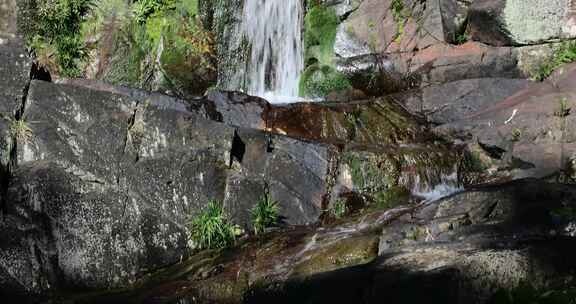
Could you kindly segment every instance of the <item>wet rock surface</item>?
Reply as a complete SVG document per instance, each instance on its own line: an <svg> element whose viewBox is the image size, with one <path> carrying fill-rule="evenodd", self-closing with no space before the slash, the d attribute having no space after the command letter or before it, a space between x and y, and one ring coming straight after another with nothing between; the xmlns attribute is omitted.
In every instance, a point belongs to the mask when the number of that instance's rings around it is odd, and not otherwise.
<svg viewBox="0 0 576 304"><path fill-rule="evenodd" d="M141 290L103 296L77 298L77 303L97 303L104 300L110 303L142 303L153 299L164 304L195 299L200 302L221 301L233 303L264 303L273 299L282 303L306 302L311 303L323 303L327 300L341 302L361 299L366 303L380 303L383 297L414 303L423 299L453 303L465 300L474 303L486 303L499 289L515 287L527 280L534 284L564 284L570 281L576 267L570 256L574 254L571 223L575 220L561 210L573 209L574 187L556 184L545 184L537 180L524 180L504 185L476 188L430 204L423 204L414 208L399 208L384 212L377 212L331 227L309 231L296 230L251 241L233 250L230 254L206 253L140 282Z"/></svg>
<svg viewBox="0 0 576 304"><path fill-rule="evenodd" d="M171 92L174 96L84 79L59 79L56 84L37 80L24 43L15 33L15 1L0 0L0 250L0 298L19 303L335 303L427 302L440 303L490 303L498 291L511 290L527 282L539 289L573 287L576 265L574 261L576 148L572 132L576 65L564 65L542 83L525 79L554 51L553 40L571 37L572 12L566 0L553 0L543 11L540 4L530 7L524 20L506 13L511 7L517 14L518 1L401 1L403 9L394 9L397 0L323 1L338 17L332 67L347 77L355 89L330 93L329 102L277 104L238 92L214 90L195 97L215 79L214 69L196 87L177 82L168 87L157 86L158 77L141 87ZM246 59L241 39L232 39L241 14L242 0L221 2L200 1L201 22L216 33L221 78L228 81ZM223 203L225 213L246 232L231 249L198 251L190 236L190 222L212 199ZM251 232L253 207L266 194L279 205L279 225L255 237ZM195 83L184 73L192 67L187 64L163 72ZM103 64L99 80L114 63L113 58ZM541 22L550 22L549 28L539 30ZM153 69L151 76L164 73Z"/></svg>

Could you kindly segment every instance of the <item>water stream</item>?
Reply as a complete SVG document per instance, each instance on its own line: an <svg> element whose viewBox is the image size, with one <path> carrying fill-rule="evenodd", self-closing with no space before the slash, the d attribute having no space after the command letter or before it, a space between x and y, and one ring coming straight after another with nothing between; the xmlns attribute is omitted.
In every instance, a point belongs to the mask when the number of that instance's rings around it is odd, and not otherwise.
<svg viewBox="0 0 576 304"><path fill-rule="evenodd" d="M248 42L251 47L245 73L245 82L248 94L263 97L271 102L289 102L298 100L298 86L299 76L304 66L302 30L304 12L302 0L249 0L244 3L242 29Z"/></svg>

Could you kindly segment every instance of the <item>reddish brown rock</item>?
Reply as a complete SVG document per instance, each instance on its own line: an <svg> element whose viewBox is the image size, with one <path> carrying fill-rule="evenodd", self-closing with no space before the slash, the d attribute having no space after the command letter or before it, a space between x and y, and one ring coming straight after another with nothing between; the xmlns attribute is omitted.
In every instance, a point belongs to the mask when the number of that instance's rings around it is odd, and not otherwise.
<svg viewBox="0 0 576 304"><path fill-rule="evenodd" d="M502 161L501 167L508 168L511 172L512 177L519 177L530 176L543 177L558 173L563 173L570 161L576 154L576 134L573 129L576 124L576 117L573 110L576 106L576 64L570 64L558 70L544 82L533 83L527 88L474 114L464 117L459 121L437 128L441 132L460 135L465 138L476 140L495 157Z"/></svg>

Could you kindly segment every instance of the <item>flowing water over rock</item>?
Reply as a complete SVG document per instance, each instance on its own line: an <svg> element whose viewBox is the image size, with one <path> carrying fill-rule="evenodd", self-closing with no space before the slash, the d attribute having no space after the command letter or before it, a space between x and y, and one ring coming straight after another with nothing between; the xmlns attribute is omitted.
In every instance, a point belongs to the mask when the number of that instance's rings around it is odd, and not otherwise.
<svg viewBox="0 0 576 304"><path fill-rule="evenodd" d="M239 67L234 71L228 71L234 75L228 79L220 79L222 85L229 89L245 89L249 94L263 97L272 102L292 102L298 100L298 86L299 76L304 66L302 33L303 13L303 7L301 1L297 0L273 1L256 0L244 2L242 22L236 25L234 39L239 39L241 44L247 45L248 50L245 68Z"/></svg>

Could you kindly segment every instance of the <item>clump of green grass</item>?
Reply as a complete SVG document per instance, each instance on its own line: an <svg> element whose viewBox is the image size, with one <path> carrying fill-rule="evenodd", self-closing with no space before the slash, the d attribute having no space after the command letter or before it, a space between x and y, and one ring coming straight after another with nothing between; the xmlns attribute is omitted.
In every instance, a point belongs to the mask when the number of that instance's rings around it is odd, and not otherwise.
<svg viewBox="0 0 576 304"><path fill-rule="evenodd" d="M12 138L20 142L24 143L29 142L33 139L34 135L33 130L29 126L27 122L23 118L19 119L15 119L1 114L0 118L5 119L9 124L9 133Z"/></svg>
<svg viewBox="0 0 576 304"><path fill-rule="evenodd" d="M334 218L339 219L345 216L348 210L348 208L345 201L340 199L334 203L332 207L329 211L331 216Z"/></svg>
<svg viewBox="0 0 576 304"><path fill-rule="evenodd" d="M224 212L222 203L215 201L210 201L206 207L191 221L190 227L192 240L196 243L199 249L215 249L226 248L234 244L236 238L240 233L240 228L236 225L232 224Z"/></svg>
<svg viewBox="0 0 576 304"><path fill-rule="evenodd" d="M266 228L274 227L278 224L279 216L279 207L276 201L271 198L269 194L265 194L257 203L254 207L251 212L252 216L252 220L254 232L257 235L264 232Z"/></svg>
<svg viewBox="0 0 576 304"><path fill-rule="evenodd" d="M556 69L565 64L569 63L576 62L576 40L565 42L556 47L551 57L540 65L536 69L533 73L532 77L536 80L542 81L552 74Z"/></svg>
<svg viewBox="0 0 576 304"><path fill-rule="evenodd" d="M10 131L13 137L24 142L29 142L33 137L33 132L32 130L24 120L14 120L10 127Z"/></svg>

